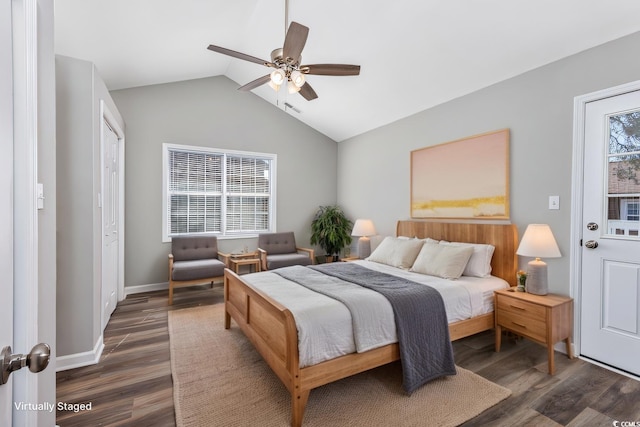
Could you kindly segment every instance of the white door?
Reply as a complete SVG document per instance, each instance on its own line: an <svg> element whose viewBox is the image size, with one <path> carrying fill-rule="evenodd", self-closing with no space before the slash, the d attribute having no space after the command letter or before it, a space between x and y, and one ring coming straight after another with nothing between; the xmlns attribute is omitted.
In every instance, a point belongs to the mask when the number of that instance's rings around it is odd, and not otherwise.
<svg viewBox="0 0 640 427"><path fill-rule="evenodd" d="M103 222L103 230L102 301L103 306L102 313L102 329L104 330L117 304L119 261L119 190L120 186L119 179L119 142L118 137L107 121L103 117L102 135L103 167L103 208L102 212Z"/></svg>
<svg viewBox="0 0 640 427"><path fill-rule="evenodd" d="M6 346L13 346L13 209L12 194L13 172L13 101L12 96L13 84L12 75L11 2L0 2L0 151L4 154L0 155L0 269L3 273L0 282L0 350ZM11 382L5 385L0 385L0 426L12 426L12 386Z"/></svg>
<svg viewBox="0 0 640 427"><path fill-rule="evenodd" d="M635 375L640 375L640 276L640 90L638 90L586 103L585 111L584 182L583 190L581 316L580 354L585 357Z"/></svg>

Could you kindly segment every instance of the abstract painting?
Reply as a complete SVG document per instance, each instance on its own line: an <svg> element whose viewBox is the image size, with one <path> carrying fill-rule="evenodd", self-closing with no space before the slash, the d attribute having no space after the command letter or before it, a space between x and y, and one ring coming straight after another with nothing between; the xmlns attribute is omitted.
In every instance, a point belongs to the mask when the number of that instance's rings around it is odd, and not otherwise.
<svg viewBox="0 0 640 427"><path fill-rule="evenodd" d="M420 149L411 152L411 218L503 219L509 219L509 129L503 129Z"/></svg>

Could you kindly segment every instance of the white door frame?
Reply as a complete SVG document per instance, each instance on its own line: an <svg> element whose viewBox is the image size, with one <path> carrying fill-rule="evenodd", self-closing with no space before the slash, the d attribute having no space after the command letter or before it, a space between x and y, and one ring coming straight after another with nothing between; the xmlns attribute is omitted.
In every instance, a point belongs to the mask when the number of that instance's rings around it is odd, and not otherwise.
<svg viewBox="0 0 640 427"><path fill-rule="evenodd" d="M40 339L39 323L40 312L33 307L39 307L38 213L37 209L38 151L38 48L38 0L12 0L14 103L14 196L13 200L14 214L13 222L14 228L14 326L13 349L14 353L27 353ZM37 375L29 374L24 369L13 374L13 398L15 402L38 402L39 389L44 386ZM34 426L43 424L47 416L36 411L18 411L14 404L13 409L13 425Z"/></svg>
<svg viewBox="0 0 640 427"><path fill-rule="evenodd" d="M572 167L571 234L570 257L570 275L571 293L574 299L574 336L575 354L580 357L581 324L580 317L581 310L582 258L582 250L580 244L583 234L582 224L583 220L583 173L585 138L585 129L586 107L587 103L635 91L640 90L640 80L575 97L574 102L573 154ZM586 358L581 359L632 378L638 379L630 374Z"/></svg>
<svg viewBox="0 0 640 427"><path fill-rule="evenodd" d="M14 214L12 197L13 193L13 172L14 168L13 149L13 103L12 27L11 2L1 2L0 7L0 149L3 153L0 157L0 269L3 273L3 280L0 284L0 293L2 297L2 303L0 307L0 349L9 345L13 347L13 289L14 285L13 268L13 226ZM8 426L12 424L13 390L13 381L10 376L8 383L0 386L0 425Z"/></svg>
<svg viewBox="0 0 640 427"><path fill-rule="evenodd" d="M121 301L125 298L124 281L124 240L125 236L124 229L124 195L125 193L124 188L125 170L124 166L125 158L125 137L123 129L119 125L115 115L109 109L104 100L100 99L100 142L101 158L100 163L101 173L101 214L102 218L101 225L101 251L104 251L104 234L102 228L105 221L105 213L103 208L104 204L102 198L105 193L104 188L105 184L104 167L103 169L104 160L103 156L104 150L104 121L107 122L118 138L118 160L119 164L118 175L119 196L118 227L118 274L117 301ZM101 320L103 317L104 306L101 309ZM100 260L104 259L103 253Z"/></svg>

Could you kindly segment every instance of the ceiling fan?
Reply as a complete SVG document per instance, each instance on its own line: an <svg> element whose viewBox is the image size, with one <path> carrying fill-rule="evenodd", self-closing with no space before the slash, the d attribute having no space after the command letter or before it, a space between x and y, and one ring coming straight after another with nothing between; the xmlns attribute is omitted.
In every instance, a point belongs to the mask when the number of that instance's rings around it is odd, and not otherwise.
<svg viewBox="0 0 640 427"><path fill-rule="evenodd" d="M281 86L286 83L289 93L299 92L306 100L310 101L319 97L306 80L305 75L351 76L360 74L360 65L336 64L325 64L301 65L301 53L305 45L308 36L309 28L296 22L292 22L286 32L283 48L277 48L271 52L271 62L256 57L215 45L208 45L209 50L227 55L236 58L263 65L274 69L271 73L250 82L242 86L237 90L248 91L267 83L277 91ZM287 13L287 4L285 4L285 16Z"/></svg>

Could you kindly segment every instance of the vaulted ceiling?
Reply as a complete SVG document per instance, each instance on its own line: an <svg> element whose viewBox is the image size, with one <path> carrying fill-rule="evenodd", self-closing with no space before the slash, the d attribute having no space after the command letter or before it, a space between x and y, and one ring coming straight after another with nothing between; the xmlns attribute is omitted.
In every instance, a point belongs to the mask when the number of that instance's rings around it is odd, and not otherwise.
<svg viewBox="0 0 640 427"><path fill-rule="evenodd" d="M303 54L303 63L341 63L361 65L361 74L356 77L310 76L306 79L318 94L318 99L307 101L298 94L289 94L283 89L277 93L265 84L252 92L336 141L343 140L562 58L640 30L640 2L635 0L545 0L525 1L503 0L290 0L288 18L311 28ZM93 62L110 90L221 75L225 75L240 86L268 73L269 68L206 50L210 43L269 60L271 50L282 46L285 33L285 0L55 0L55 53ZM286 102L300 112L284 106ZM238 91L237 96L252 96Z"/></svg>

